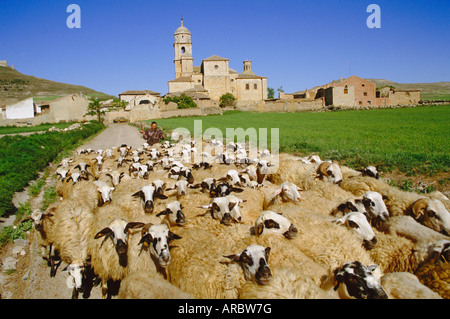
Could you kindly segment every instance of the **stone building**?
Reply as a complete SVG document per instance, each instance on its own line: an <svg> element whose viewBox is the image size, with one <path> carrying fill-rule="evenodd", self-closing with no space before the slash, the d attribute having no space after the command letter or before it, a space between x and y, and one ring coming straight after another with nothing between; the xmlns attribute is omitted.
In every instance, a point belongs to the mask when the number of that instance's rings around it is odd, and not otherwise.
<svg viewBox="0 0 450 319"><path fill-rule="evenodd" d="M229 67L229 59L214 55L202 60L201 66L194 66L193 61L191 33L183 24L182 18L181 25L174 33L175 40L174 45L175 56L174 60L175 72L175 79L168 81L169 93L190 92L204 93L214 100L219 100L222 95L226 93L232 93L238 100L245 101L257 101L267 99L267 77L258 76L252 70L251 61L244 61L243 72L239 73L235 70Z"/></svg>
<svg viewBox="0 0 450 319"><path fill-rule="evenodd" d="M151 104L153 107L160 99L160 93L149 90L129 90L119 94L119 100L129 102L125 109L126 110L130 110L136 106L142 104Z"/></svg>
<svg viewBox="0 0 450 319"><path fill-rule="evenodd" d="M388 86L387 86L380 89L376 92L376 96L377 106L387 106L392 105L390 106L405 105L417 105L421 99L421 94L420 90L400 90L394 89Z"/></svg>

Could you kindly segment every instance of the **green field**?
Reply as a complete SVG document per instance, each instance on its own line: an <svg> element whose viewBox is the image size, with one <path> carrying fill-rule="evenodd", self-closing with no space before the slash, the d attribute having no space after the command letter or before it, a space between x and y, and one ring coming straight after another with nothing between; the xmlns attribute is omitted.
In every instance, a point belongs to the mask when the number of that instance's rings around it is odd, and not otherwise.
<svg viewBox="0 0 450 319"><path fill-rule="evenodd" d="M0 134L12 134L21 133L32 132L45 131L52 127L54 127L62 129L66 128L73 124L75 122L70 122L66 123L54 123L56 124L48 123L42 124L34 126L0 126Z"/></svg>
<svg viewBox="0 0 450 319"><path fill-rule="evenodd" d="M202 128L216 127L221 129L225 138L226 128L270 128L279 128L280 140L280 152L287 152L305 155L312 153L319 154L321 158L326 159L337 160L346 165L357 169L370 164L379 164L382 171L387 172L397 169L408 175L422 174L431 175L449 172L450 160L450 105L425 107L350 111L318 113L259 113L234 111L226 112L222 115L199 117L159 119L157 123L169 132L178 127L184 127L193 132L194 120L202 119Z"/></svg>

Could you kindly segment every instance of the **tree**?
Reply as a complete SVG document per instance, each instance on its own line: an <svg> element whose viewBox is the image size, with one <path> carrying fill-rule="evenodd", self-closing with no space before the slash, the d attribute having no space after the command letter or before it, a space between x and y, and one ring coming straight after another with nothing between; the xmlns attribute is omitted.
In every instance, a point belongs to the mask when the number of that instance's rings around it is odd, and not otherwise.
<svg viewBox="0 0 450 319"><path fill-rule="evenodd" d="M92 97L89 99L91 102L88 106L88 111L85 115L97 116L98 121L102 123L103 123L103 116L106 112L100 102L100 99Z"/></svg>
<svg viewBox="0 0 450 319"><path fill-rule="evenodd" d="M129 103L129 102L122 100L120 100L116 98L114 98L112 104L113 107L118 109L122 109L124 110L126 108Z"/></svg>
<svg viewBox="0 0 450 319"><path fill-rule="evenodd" d="M274 89L269 87L270 88L267 88L268 93L268 97L269 99L274 98L275 91Z"/></svg>
<svg viewBox="0 0 450 319"><path fill-rule="evenodd" d="M220 107L233 106L235 105L236 99L232 93L225 93L227 94L223 94L220 98L220 104L219 102Z"/></svg>
<svg viewBox="0 0 450 319"><path fill-rule="evenodd" d="M279 92L284 92L284 90L281 85L277 90Z"/></svg>

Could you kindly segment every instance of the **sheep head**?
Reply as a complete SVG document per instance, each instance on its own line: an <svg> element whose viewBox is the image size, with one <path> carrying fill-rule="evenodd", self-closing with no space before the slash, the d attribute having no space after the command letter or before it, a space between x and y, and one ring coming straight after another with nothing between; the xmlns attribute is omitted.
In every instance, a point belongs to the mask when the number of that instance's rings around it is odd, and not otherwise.
<svg viewBox="0 0 450 319"><path fill-rule="evenodd" d="M420 198L413 203L411 211L413 218L420 223L430 228L447 236L450 236L450 214L440 200L425 198Z"/></svg>
<svg viewBox="0 0 450 319"><path fill-rule="evenodd" d="M343 299L387 299L388 297L378 280L374 275L377 265L371 265L367 267L358 261L351 261L334 270L335 285L334 290L337 290L339 295Z"/></svg>
<svg viewBox="0 0 450 319"><path fill-rule="evenodd" d="M270 269L268 265L268 261L271 248L269 247L266 248L262 246L258 245L250 245L240 254L236 254L225 256L224 257L228 258L240 264L244 271L245 278L256 282L261 285L265 285L269 284L272 279L272 274Z"/></svg>
<svg viewBox="0 0 450 319"><path fill-rule="evenodd" d="M170 231L167 225L163 224L155 225L151 223L147 223L142 229L141 233L142 237L139 243L140 244L144 245L144 247L150 247L150 252L153 257L157 259L159 266L163 268L167 268L170 264L171 258L169 247L170 242L176 239L180 239L183 238L174 233Z"/></svg>

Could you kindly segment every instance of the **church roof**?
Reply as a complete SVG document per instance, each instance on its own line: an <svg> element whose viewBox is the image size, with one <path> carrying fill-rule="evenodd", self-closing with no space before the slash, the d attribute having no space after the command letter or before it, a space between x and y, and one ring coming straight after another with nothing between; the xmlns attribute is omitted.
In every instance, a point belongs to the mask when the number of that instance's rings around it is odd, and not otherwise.
<svg viewBox="0 0 450 319"><path fill-rule="evenodd" d="M202 60L204 61L229 61L229 59L225 58L215 55L214 55L212 56L211 56L205 59Z"/></svg>
<svg viewBox="0 0 450 319"><path fill-rule="evenodd" d="M192 77L190 76L186 76L185 77L181 77L175 78L174 80L168 81L171 82L192 82Z"/></svg>
<svg viewBox="0 0 450 319"><path fill-rule="evenodd" d="M239 74L240 75L236 78L239 79L259 79L266 78L268 77L264 77L256 75L253 71L249 70L246 70Z"/></svg>
<svg viewBox="0 0 450 319"><path fill-rule="evenodd" d="M123 92L118 95L147 95L145 94L154 95L160 95L160 93L149 90L130 90Z"/></svg>

